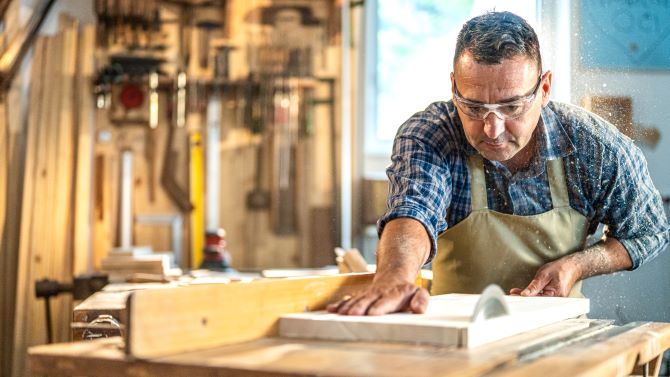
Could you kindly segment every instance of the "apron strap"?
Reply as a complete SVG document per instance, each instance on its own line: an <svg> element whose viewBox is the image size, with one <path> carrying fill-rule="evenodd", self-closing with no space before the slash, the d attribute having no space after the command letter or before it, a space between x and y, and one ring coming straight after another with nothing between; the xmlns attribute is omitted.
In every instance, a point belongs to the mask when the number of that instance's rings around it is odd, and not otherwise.
<svg viewBox="0 0 670 377"><path fill-rule="evenodd" d="M562 158L552 160L548 160L546 164L552 202L554 208L569 207L569 198L563 162Z"/></svg>
<svg viewBox="0 0 670 377"><path fill-rule="evenodd" d="M473 211L487 209L488 207L486 191L486 184L482 156L478 154L469 157L468 162L468 166L470 173L471 183L470 181L471 191L471 210Z"/></svg>

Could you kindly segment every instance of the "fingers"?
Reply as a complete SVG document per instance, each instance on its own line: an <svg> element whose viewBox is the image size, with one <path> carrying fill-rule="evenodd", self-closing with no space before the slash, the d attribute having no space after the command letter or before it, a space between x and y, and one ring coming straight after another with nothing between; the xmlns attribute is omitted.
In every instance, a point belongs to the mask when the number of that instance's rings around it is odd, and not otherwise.
<svg viewBox="0 0 670 377"><path fill-rule="evenodd" d="M518 288L512 288L511 290L510 288L509 294L512 295L517 296L521 294L522 289Z"/></svg>
<svg viewBox="0 0 670 377"><path fill-rule="evenodd" d="M424 297L422 293L428 294L426 290L417 287L412 290L413 291L407 290L392 295L382 296L370 306L367 312L368 315L382 315L387 313L408 311L409 310L416 313L423 313L428 303L428 297ZM418 311L412 310L412 304L414 301L416 297L416 301L414 304Z"/></svg>
<svg viewBox="0 0 670 377"><path fill-rule="evenodd" d="M346 295L348 296L345 296L340 300L333 303L327 305L326 308L327 311L332 313L333 312L337 312L341 306L349 300L351 299L351 295Z"/></svg>
<svg viewBox="0 0 670 377"><path fill-rule="evenodd" d="M337 311L338 314L355 315L363 315L367 314L369 307L375 302L379 299L379 294L373 293L366 293L361 295L353 297L345 302Z"/></svg>
<svg viewBox="0 0 670 377"><path fill-rule="evenodd" d="M371 305L367 310L366 314L372 316L376 316L394 312L403 311L403 308L406 307L409 300L407 299L399 301L397 296L382 296Z"/></svg>
<svg viewBox="0 0 670 377"><path fill-rule="evenodd" d="M428 305L429 299L429 293L425 288L420 288L413 296L410 302L410 306L409 308L412 312L420 314L425 313Z"/></svg>
<svg viewBox="0 0 670 377"><path fill-rule="evenodd" d="M559 296L555 290L551 289L544 289L541 293L540 295L542 296L549 297Z"/></svg>
<svg viewBox="0 0 670 377"><path fill-rule="evenodd" d="M378 290L370 290L352 298L348 297L327 306L327 310L332 313L336 313L346 315L381 315L389 313L409 310L416 313L423 313L427 308L429 300L429 294L427 290L409 285L400 287L396 287L382 291Z"/></svg>
<svg viewBox="0 0 670 377"><path fill-rule="evenodd" d="M544 288L546 287L549 282L545 275L539 274L528 284L529 285L518 294L521 296L536 296L543 293Z"/></svg>

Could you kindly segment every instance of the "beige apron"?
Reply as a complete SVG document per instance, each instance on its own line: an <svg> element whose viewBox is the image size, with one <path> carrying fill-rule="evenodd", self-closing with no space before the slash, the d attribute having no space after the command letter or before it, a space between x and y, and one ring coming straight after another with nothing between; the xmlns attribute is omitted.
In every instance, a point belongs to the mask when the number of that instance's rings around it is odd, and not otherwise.
<svg viewBox="0 0 670 377"><path fill-rule="evenodd" d="M553 210L537 215L520 216L501 213L487 209L486 184L481 154L469 157L468 164L471 180L472 211L466 218L441 234L438 239L438 252L432 264L433 273L432 294L457 293L480 293L489 284L495 283L501 286L507 294L511 288L525 288L532 279L540 266L583 248L588 232L588 223L585 217L570 207L562 159L547 160L546 166L549 179ZM581 297L581 282L577 282L570 293L571 297Z"/></svg>

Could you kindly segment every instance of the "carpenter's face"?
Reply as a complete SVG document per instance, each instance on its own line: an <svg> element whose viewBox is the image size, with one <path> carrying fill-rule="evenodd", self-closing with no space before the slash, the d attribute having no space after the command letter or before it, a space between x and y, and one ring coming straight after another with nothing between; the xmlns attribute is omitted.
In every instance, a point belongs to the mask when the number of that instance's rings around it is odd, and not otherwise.
<svg viewBox="0 0 670 377"><path fill-rule="evenodd" d="M543 76L538 70L537 63L524 56L519 56L503 60L501 64L478 64L466 50L457 61L451 76L452 84L452 91L466 137L471 145L481 153L486 159L498 161L508 161L529 145L538 122L542 106L548 102L551 83L551 72L546 72Z"/></svg>

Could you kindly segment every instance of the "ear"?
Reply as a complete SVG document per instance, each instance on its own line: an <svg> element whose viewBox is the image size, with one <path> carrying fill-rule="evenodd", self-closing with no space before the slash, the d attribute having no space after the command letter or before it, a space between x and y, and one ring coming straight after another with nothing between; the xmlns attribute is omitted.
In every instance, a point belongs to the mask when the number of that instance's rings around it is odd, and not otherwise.
<svg viewBox="0 0 670 377"><path fill-rule="evenodd" d="M452 98L454 94L454 85L455 81L454 74L455 73L451 72L450 77L451 82L451 86Z"/></svg>
<svg viewBox="0 0 670 377"><path fill-rule="evenodd" d="M542 105L543 107L547 105L549 101L550 97L552 81L553 75L551 71L547 70L544 75L541 85L542 99Z"/></svg>

